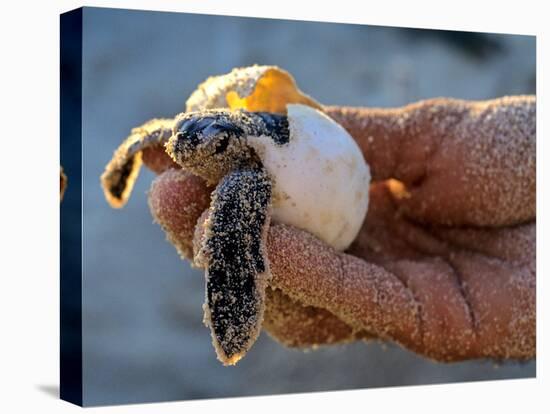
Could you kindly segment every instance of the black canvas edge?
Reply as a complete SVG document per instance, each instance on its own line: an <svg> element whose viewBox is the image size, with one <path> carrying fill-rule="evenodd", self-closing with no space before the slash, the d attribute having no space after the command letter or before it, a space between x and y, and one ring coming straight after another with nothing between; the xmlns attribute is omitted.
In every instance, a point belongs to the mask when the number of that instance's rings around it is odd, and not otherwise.
<svg viewBox="0 0 550 414"><path fill-rule="evenodd" d="M83 406L82 321L82 133L82 55L83 9L79 8L60 15L60 160L69 181L60 209L60 398L79 406Z"/></svg>

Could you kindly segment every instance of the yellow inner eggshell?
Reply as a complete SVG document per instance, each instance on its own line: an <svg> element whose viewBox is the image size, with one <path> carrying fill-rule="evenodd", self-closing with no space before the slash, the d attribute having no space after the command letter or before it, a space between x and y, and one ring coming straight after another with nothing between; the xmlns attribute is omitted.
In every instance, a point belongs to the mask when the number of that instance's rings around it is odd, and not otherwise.
<svg viewBox="0 0 550 414"><path fill-rule="evenodd" d="M186 112L217 108L242 109L253 111L261 111L285 114L287 103L300 103L321 110L321 105L313 99L299 90L293 77L287 72L275 66L263 66L256 65L242 68L235 68L229 74L211 77L197 87L186 103Z"/></svg>

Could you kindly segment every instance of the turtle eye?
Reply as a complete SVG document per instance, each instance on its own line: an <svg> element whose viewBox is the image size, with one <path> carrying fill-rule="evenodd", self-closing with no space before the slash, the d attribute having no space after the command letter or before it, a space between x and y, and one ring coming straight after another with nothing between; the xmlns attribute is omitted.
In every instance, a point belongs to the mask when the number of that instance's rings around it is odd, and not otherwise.
<svg viewBox="0 0 550 414"><path fill-rule="evenodd" d="M227 133L219 138L215 144L215 154L220 154L224 152L227 148L229 144L230 137Z"/></svg>

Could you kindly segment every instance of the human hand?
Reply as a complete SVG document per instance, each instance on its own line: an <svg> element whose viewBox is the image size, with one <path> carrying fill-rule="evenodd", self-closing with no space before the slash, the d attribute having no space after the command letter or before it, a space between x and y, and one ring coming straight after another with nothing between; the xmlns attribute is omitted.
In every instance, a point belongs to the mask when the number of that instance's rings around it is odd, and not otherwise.
<svg viewBox="0 0 550 414"><path fill-rule="evenodd" d="M373 176L368 213L360 234L346 253L338 252L305 231L274 222L270 227L267 246L272 276L267 294L263 327L275 338L289 346L306 347L370 338L394 341L420 354L442 361L452 361L482 357L528 359L535 355L535 97L514 97L482 102L435 99L395 109L324 107L325 112L348 130L360 146ZM189 259L193 258L193 239L200 238L201 214L209 207L211 190L202 180L176 167L163 151L150 148L143 151L143 163L161 175L152 184L149 198L152 214L181 254Z"/></svg>

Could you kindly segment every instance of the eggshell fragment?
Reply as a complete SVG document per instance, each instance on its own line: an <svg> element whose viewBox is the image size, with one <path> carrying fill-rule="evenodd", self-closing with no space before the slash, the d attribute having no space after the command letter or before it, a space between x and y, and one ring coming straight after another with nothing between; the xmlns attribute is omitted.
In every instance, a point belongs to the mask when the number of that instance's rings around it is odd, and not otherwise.
<svg viewBox="0 0 550 414"><path fill-rule="evenodd" d="M186 112L217 108L244 109L251 111L261 111L285 114L287 103L300 103L321 109L321 105L298 88L294 79L290 74L277 66L253 65L254 66L235 68L230 73L210 77L198 86L186 102Z"/></svg>
<svg viewBox="0 0 550 414"><path fill-rule="evenodd" d="M273 195L273 220L307 230L338 250L345 250L356 237L361 227L367 211L369 194L370 172L360 149L345 129L321 112L307 106L296 104L288 104L287 111L290 133L289 144L279 145L268 137L249 137L249 144L255 149L274 182Z"/></svg>

